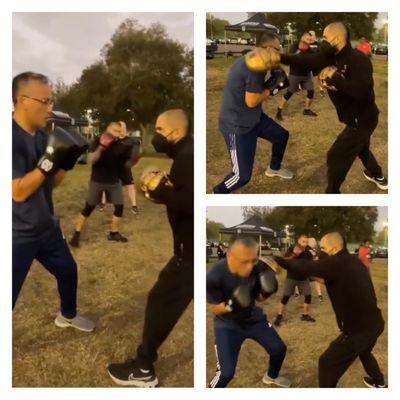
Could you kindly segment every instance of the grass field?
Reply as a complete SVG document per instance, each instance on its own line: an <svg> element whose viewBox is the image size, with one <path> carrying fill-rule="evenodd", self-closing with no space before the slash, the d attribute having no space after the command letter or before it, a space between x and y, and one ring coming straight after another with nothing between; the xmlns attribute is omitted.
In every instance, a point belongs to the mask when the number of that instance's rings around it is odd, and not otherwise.
<svg viewBox="0 0 400 400"><path fill-rule="evenodd" d="M138 194L138 205L141 212L136 218L127 208L120 231L130 239L126 244L109 242L106 238L112 213L112 206L108 206L105 212L94 211L82 236L81 248L73 251L79 267L78 305L81 312L92 317L98 323L94 333L84 333L71 329L62 330L54 325L53 321L59 307L55 281L42 267L34 263L23 288L13 314L13 387L101 387L114 386L106 370L108 363L123 360L132 355L140 341L147 294L155 281L160 270L172 254L172 237L164 206L147 201L142 194ZM190 305L170 336L161 348L156 367L161 386L176 387L193 387L193 306ZM83 206L89 177L89 166L77 166L54 193L56 212L60 217L65 236L69 238L73 230L76 217ZM158 158L143 158L133 170L136 180L147 165L156 165L168 170L169 160Z"/></svg>
<svg viewBox="0 0 400 400"><path fill-rule="evenodd" d="M324 290L324 300L321 304L314 296L309 314L316 318L316 323L309 323L300 321L303 297L293 298L289 301L285 319L278 332L288 348L287 354L281 372L293 381L292 387L318 387L317 372L319 356L339 333L329 299L328 299ZM240 355L235 377L230 383L230 387L265 387L261 380L267 366L267 355L260 346L255 342L248 340L243 344ZM382 311L386 324L386 329L379 339L373 352L387 378L388 362L387 315L388 278L387 261L378 259L372 263L372 277L378 299L378 304ZM365 387L362 381L365 374L359 360L356 361L340 380L338 387ZM212 379L215 372L215 359L213 325L212 316L208 311L207 316L207 379ZM280 289L263 307L271 322L276 315L277 309L282 293L282 285L285 275L283 271L278 275Z"/></svg>
<svg viewBox="0 0 400 400"><path fill-rule="evenodd" d="M266 178L264 172L269 163L271 151L270 143L259 139L254 166L252 180L244 187L239 189L236 193L324 193L326 186L326 154L338 134L344 127L338 120L334 107L326 94L322 98L317 90L312 108L320 115L316 118L303 116L302 111L304 106L305 92L298 92L292 97L283 113L284 117L282 124L290 132L290 136L283 164L295 173L295 178L290 181L283 181L277 178ZM222 135L218 129L218 118L224 85L229 68L236 59L232 58L219 57L212 60L207 60L207 193L211 192L214 185L220 182L230 171L231 165ZM382 59L373 60L376 101L381 113L378 127L372 137L371 148L386 174L387 171L387 139L388 121L387 110L388 92L387 61ZM383 193L362 176L362 163L357 159L347 177L341 189L343 193ZM264 102L264 111L271 116L275 116L278 103L282 95L280 94Z"/></svg>

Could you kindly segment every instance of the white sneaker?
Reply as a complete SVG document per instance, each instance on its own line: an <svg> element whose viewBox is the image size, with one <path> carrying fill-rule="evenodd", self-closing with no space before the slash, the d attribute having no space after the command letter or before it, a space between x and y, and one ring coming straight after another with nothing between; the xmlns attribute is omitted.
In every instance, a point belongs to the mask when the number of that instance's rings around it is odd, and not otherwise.
<svg viewBox="0 0 400 400"><path fill-rule="evenodd" d="M278 170L274 170L269 167L268 168L265 172L265 175L268 177L279 177L285 179L292 179L294 175L293 174L291 171L282 167Z"/></svg>
<svg viewBox="0 0 400 400"><path fill-rule="evenodd" d="M287 388L291 386L291 382L289 379L282 376L278 376L278 377L274 379L269 377L267 372L265 374L262 380L264 384L269 385L275 385L281 387Z"/></svg>
<svg viewBox="0 0 400 400"><path fill-rule="evenodd" d="M66 318L60 313L59 312L54 322L57 327L63 328L72 327L79 330L86 332L91 332L93 331L95 327L95 323L89 319L78 314L73 318L71 319Z"/></svg>

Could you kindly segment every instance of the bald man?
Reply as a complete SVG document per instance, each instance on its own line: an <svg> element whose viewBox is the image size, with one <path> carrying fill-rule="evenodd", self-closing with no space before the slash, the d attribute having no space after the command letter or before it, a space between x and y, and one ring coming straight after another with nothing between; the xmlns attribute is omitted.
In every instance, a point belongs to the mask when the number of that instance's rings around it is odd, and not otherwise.
<svg viewBox="0 0 400 400"><path fill-rule="evenodd" d="M94 139L89 148L90 158L90 162L92 165L88 191L85 204L77 219L75 230L69 242L72 247L79 247L81 233L87 220L90 216L97 205L101 204L102 194L106 193L106 199L114 205L114 211L111 223L110 231L107 237L110 241L126 243L129 240L119 232L119 227L123 214L123 193L120 178L120 172L130 156L123 149L123 144L118 141L126 124L119 122L111 122L107 127L105 132Z"/></svg>
<svg viewBox="0 0 400 400"><path fill-rule="evenodd" d="M173 235L173 256L161 271L157 281L149 293L146 306L142 342L137 349L136 358L130 358L126 362L108 365L108 371L111 377L117 384L125 386L152 387L157 386L158 382L153 363L157 360L159 348L168 336L179 319L193 298L193 242L194 238L193 223L194 186L193 146L193 139L189 131L189 122L184 110L174 109L162 113L157 119L155 126L155 132L152 143L157 152L164 153L173 160L169 176L172 185L159 185L156 190L151 192L151 197L161 203L165 204Z"/></svg>
<svg viewBox="0 0 400 400"><path fill-rule="evenodd" d="M387 180L384 176L381 168L370 149L371 136L377 127L379 112L375 100L372 63L370 59L362 53L351 47L350 38L350 33L342 22L328 24L323 33L323 40L320 46L320 51L314 54L295 55L291 54L281 56L281 62L292 67L300 66L310 68L314 74L329 66L337 67L336 72L332 71L328 74L327 83L329 85L328 94L336 109L339 120L345 124L345 128L337 137L327 154L328 182L325 193L340 193L340 188L355 159L359 157L364 167L363 175L367 180L373 182L380 190L387 190L388 186Z"/></svg>
<svg viewBox="0 0 400 400"><path fill-rule="evenodd" d="M336 387L339 380L354 361L359 358L368 376L364 377L364 382L367 387L374 388L386 388L384 377L372 352L377 340L384 330L385 323L380 310L377 305L377 300L370 274L356 255L351 255L346 248L343 238L337 231L324 236L321 241L321 249L328 256L316 261L288 259L276 256L276 261L285 269L301 274L305 277L315 277L323 280L334 311L339 329L341 333L329 346L319 359L319 387Z"/></svg>

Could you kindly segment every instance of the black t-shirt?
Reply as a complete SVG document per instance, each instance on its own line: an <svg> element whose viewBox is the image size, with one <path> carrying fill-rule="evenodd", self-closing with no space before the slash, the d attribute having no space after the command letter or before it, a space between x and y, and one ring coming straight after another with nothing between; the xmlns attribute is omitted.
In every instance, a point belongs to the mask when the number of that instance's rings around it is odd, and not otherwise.
<svg viewBox="0 0 400 400"><path fill-rule="evenodd" d="M294 249L295 246L290 246L286 254L287 257L291 257L297 259L313 260L313 255L310 250L311 250L309 246L306 246L306 247L300 254L296 255L293 253ZM287 271L287 277L288 279L297 280L305 280L303 275L298 273L293 269Z"/></svg>
<svg viewBox="0 0 400 400"><path fill-rule="evenodd" d="M94 164L92 166L91 180L95 182L109 184L118 183L120 178L120 173L123 166L127 159L125 155L126 149L121 140L116 140L106 149L102 153L98 161ZM99 137L96 137L90 145L89 152L93 152L99 147Z"/></svg>
<svg viewBox="0 0 400 400"><path fill-rule="evenodd" d="M25 201L21 202L12 201L12 229L14 242L21 242L34 240L38 238L49 230L56 226L57 221L53 214L52 191L53 181L53 177L47 177L42 185L30 196ZM22 177L35 168L46 147L48 138L47 134L39 129L33 136L24 130L13 120L12 125L12 180L17 179Z"/></svg>
<svg viewBox="0 0 400 400"><path fill-rule="evenodd" d="M290 70L289 74L295 76L301 76L303 77L308 76L312 73L311 69L306 66L298 65L292 65L294 66L290 66ZM299 41L295 41L292 45L289 51L290 54L299 54L301 57L302 55L312 53L312 49L310 47L307 51L301 52L299 49Z"/></svg>
<svg viewBox="0 0 400 400"><path fill-rule="evenodd" d="M215 323L221 325L238 324L241 326L255 323L266 318L261 308L255 305L255 300L260 293L260 289L258 275L264 270L268 268L264 262L260 261L255 265L250 276L245 278L232 274L228 267L227 259L223 259L217 262L207 274L207 302L211 304L218 304L222 302L227 302L231 297L233 292L239 285L246 284L250 286L251 294L253 299L249 308L235 312L228 312L214 317Z"/></svg>

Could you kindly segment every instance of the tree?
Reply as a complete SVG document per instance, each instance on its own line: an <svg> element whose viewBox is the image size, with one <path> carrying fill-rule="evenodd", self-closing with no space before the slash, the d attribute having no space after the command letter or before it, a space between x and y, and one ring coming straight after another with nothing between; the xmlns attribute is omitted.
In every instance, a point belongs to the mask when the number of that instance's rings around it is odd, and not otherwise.
<svg viewBox="0 0 400 400"><path fill-rule="evenodd" d="M206 237L209 239L217 239L219 236L219 230L222 228L224 228L224 224L220 223L207 219L206 224Z"/></svg>
<svg viewBox="0 0 400 400"><path fill-rule="evenodd" d="M188 49L183 45L169 38L164 27L159 24L154 24L147 28L142 27L135 19L127 19L120 24L108 43L101 49L101 59L83 70L82 74L75 84L71 85L66 92L60 92L57 99L57 104L65 111L74 115L87 109L93 110L102 127L112 120L125 120L129 129L141 127L143 131L147 131L159 113L169 108L183 108L191 119L193 114L193 51Z"/></svg>
<svg viewBox="0 0 400 400"><path fill-rule="evenodd" d="M322 235L328 232L337 230L343 234L347 241L358 241L374 235L374 225L377 219L378 215L377 207L275 207L267 209L263 217L264 223L277 231L282 231L285 226L289 225L291 234L297 236L301 234L305 234L320 239ZM260 211L258 206L254 211L256 216ZM251 210L247 210L248 215L251 215Z"/></svg>
<svg viewBox="0 0 400 400"><path fill-rule="evenodd" d="M206 36L211 39L218 38L223 38L225 35L225 26L230 25L229 21L222 19L217 18L208 12L206 20ZM247 32L235 32L229 31L227 34L228 37L233 38L250 38L251 34Z"/></svg>
<svg viewBox="0 0 400 400"><path fill-rule="evenodd" d="M374 37L374 41L379 43L383 43L387 44L388 40L388 25L386 22L376 33Z"/></svg>
<svg viewBox="0 0 400 400"><path fill-rule="evenodd" d="M268 22L280 28L284 28L289 26L293 30L299 35L304 32L310 30L314 30L319 37L321 38L324 27L331 22L342 21L350 27L352 39L357 39L363 36L371 39L375 29L374 24L378 16L378 12L275 12L267 13L267 18Z"/></svg>

